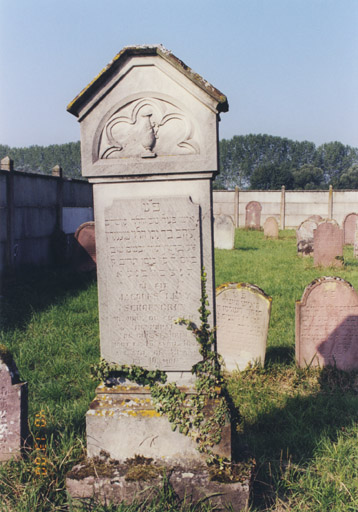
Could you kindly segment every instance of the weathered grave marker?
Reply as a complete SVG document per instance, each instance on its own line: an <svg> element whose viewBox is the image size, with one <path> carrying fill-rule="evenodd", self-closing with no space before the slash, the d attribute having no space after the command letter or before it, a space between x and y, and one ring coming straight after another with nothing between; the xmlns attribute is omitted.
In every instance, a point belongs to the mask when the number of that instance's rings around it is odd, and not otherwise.
<svg viewBox="0 0 358 512"><path fill-rule="evenodd" d="M339 228L338 224L332 220L321 222L314 231L314 266L332 266L339 267L343 265L343 230Z"/></svg>
<svg viewBox="0 0 358 512"><path fill-rule="evenodd" d="M344 244L346 245L350 244L354 244L355 229L356 225L356 221L358 218L358 214L356 213L349 213L345 218L343 223L344 239Z"/></svg>
<svg viewBox="0 0 358 512"><path fill-rule="evenodd" d="M263 365L265 360L266 346L272 299L256 286L245 283L228 283L216 288L217 342L218 352L223 356L226 366L229 371L237 369L244 370L248 364L257 362Z"/></svg>
<svg viewBox="0 0 358 512"><path fill-rule="evenodd" d="M313 256L314 248L314 243L313 234L318 225L316 221L307 219L302 222L296 231L297 251L298 255L303 256Z"/></svg>
<svg viewBox="0 0 358 512"><path fill-rule="evenodd" d="M101 355L109 362L139 366L144 369L166 371L169 381L173 381L189 395L195 392L191 367L201 359L196 338L183 326L173 324L178 317L187 318L198 324L200 319L197 311L200 304L202 266L206 268L209 309L213 310L214 298L212 211L212 180L217 171L218 113L229 110L226 97L184 64L161 45L124 48L89 86L82 91L67 109L81 121L81 148L84 173L93 184L99 305ZM179 463L202 462L203 458L192 439L172 430L167 417L159 415L153 406L149 388L125 381L112 387L100 385L86 417L88 457L94 457L104 450L113 458L121 462L136 455L151 457L154 461ZM231 456L231 429L228 423L222 442L216 449L223 456Z"/></svg>
<svg viewBox="0 0 358 512"><path fill-rule="evenodd" d="M235 227L231 217L227 215L220 214L214 216L214 247L220 249L226 249L230 250L234 249Z"/></svg>
<svg viewBox="0 0 358 512"><path fill-rule="evenodd" d="M17 458L21 456L21 450L27 438L27 383L20 382L17 368L12 358L3 345L0 345L0 461L6 461L13 457Z"/></svg>
<svg viewBox="0 0 358 512"><path fill-rule="evenodd" d="M296 302L296 358L299 366L304 367L311 364L315 366L335 366L339 369L348 370L358 369L358 295L352 286L343 279L336 277L323 277L314 281L305 288L301 301Z"/></svg>
<svg viewBox="0 0 358 512"><path fill-rule="evenodd" d="M77 229L74 236L74 246L73 255L74 267L78 270L84 272L88 272L96 269L96 254L95 231L95 223L90 221L91 222L86 222L80 225Z"/></svg>
<svg viewBox="0 0 358 512"><path fill-rule="evenodd" d="M246 205L245 226L247 228L256 229L260 229L261 223L261 213L262 207L260 203L256 201L251 201Z"/></svg>
<svg viewBox="0 0 358 512"><path fill-rule="evenodd" d="M310 216L309 216L307 220L312 220L316 222L317 224L323 220L323 218L319 215L312 215Z"/></svg>
<svg viewBox="0 0 358 512"><path fill-rule="evenodd" d="M265 222L263 227L264 229L264 236L270 238L278 239L279 230L278 225L276 218L272 217L268 217Z"/></svg>
<svg viewBox="0 0 358 512"><path fill-rule="evenodd" d="M354 243L354 257L357 258L358 258L358 217L356 220L355 232Z"/></svg>

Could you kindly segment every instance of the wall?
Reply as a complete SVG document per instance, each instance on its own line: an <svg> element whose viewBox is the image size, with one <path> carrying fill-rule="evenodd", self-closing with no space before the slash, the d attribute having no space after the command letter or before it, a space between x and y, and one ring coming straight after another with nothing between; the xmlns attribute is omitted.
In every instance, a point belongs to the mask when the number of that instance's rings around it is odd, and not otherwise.
<svg viewBox="0 0 358 512"><path fill-rule="evenodd" d="M246 205L251 201L257 201L262 205L261 218L261 227L268 217L272 216L276 218L281 228L297 228L300 223L312 215L320 215L324 218L333 218L342 226L345 216L353 212L358 213L358 190L342 190L336 191L332 189L324 191L285 191L284 187L279 191L253 191L249 190L241 191L213 191L213 199L214 215L221 213L231 216L237 227L245 227Z"/></svg>
<svg viewBox="0 0 358 512"><path fill-rule="evenodd" d="M5 269L18 268L24 265L47 265L54 262L53 235L56 229L62 230L67 236L63 236L61 243L66 245L67 252L75 231L80 224L86 221L93 220L93 209L92 186L85 181L52 176L20 172L12 170L0 170L0 270L2 274Z"/></svg>

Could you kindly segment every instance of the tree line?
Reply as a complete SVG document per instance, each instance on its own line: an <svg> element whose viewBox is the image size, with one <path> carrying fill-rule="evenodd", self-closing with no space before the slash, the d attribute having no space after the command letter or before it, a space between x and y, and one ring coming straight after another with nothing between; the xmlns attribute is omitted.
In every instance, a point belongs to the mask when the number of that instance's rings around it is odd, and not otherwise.
<svg viewBox="0 0 358 512"><path fill-rule="evenodd" d="M243 189L278 189L283 185L288 189L326 189L331 183L334 188L358 189L358 149L338 142L326 143L317 147L313 142L306 141L300 142L264 134L236 136L230 139L222 139L219 144L220 160L220 174L215 178L214 189L232 189L237 186ZM0 145L0 159L7 155L15 161L15 170L47 174L51 174L53 166L60 165L63 169L64 177L81 178L80 142L72 142L67 144L44 146L33 146L22 148L13 148L6 145Z"/></svg>
<svg viewBox="0 0 358 512"><path fill-rule="evenodd" d="M279 189L283 185L288 189L326 189L331 183L334 188L358 188L358 149L336 142L326 143L317 147L313 142L306 141L300 142L284 138L262 134L256 135L235 136L231 139L224 139L220 141L220 175L215 179L214 188L232 189L236 186L243 189L247 188L264 190Z"/></svg>

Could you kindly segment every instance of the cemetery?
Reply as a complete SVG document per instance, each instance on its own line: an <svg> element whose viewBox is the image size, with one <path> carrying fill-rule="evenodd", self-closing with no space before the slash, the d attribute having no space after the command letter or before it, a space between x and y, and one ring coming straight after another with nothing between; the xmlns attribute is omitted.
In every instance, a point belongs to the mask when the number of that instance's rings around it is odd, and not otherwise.
<svg viewBox="0 0 358 512"><path fill-rule="evenodd" d="M279 213L253 197L240 209L238 189L232 213L214 210L211 184L218 171L217 145L219 113L228 112L227 97L161 46L125 47L67 107L80 123L83 173L93 188L94 222L88 210L77 226L70 225L74 249L71 264L40 268L31 272L14 266L4 281L0 323L0 461L0 494L5 511L89 510L102 512L165 511L198 512L221 511L338 510L345 512L358 509L356 461L358 457L358 312L357 215L352 207L339 225L333 218L332 190L328 197L328 214L309 216L293 225L299 229L285 229L286 204L284 188L280 192ZM54 183L54 229L63 228L63 184L55 173L49 182ZM68 208L82 208L82 201L68 204ZM6 233L15 236L9 221Z"/></svg>

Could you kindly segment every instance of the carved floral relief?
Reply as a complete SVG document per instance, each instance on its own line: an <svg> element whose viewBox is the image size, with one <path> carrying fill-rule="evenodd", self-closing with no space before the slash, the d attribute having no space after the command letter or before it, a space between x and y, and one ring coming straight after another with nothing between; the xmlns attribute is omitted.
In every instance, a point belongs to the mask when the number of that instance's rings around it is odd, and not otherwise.
<svg viewBox="0 0 358 512"><path fill-rule="evenodd" d="M199 154L200 150L193 122L183 110L167 100L154 97L146 97L129 102L112 114L103 127L99 141L97 154L99 159L112 159L136 157L147 158L154 158L158 156L170 156Z"/></svg>

